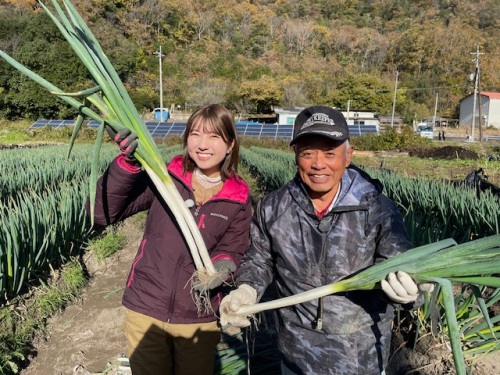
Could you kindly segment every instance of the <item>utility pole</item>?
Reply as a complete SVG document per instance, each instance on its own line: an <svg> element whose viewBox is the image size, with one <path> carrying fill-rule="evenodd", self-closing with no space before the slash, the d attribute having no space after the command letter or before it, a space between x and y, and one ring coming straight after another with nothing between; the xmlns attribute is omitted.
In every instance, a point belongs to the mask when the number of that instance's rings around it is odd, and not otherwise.
<svg viewBox="0 0 500 375"><path fill-rule="evenodd" d="M483 134L482 129L483 123L482 108L481 93L480 86L477 87L479 87L478 92L478 115L479 135L479 141L482 142L483 140Z"/></svg>
<svg viewBox="0 0 500 375"><path fill-rule="evenodd" d="M160 90L160 118L162 122L164 119L163 97L162 72L162 59L164 56L162 53L161 45L160 45L159 49L160 50L153 53L155 56L159 58L159 70Z"/></svg>
<svg viewBox="0 0 500 375"><path fill-rule="evenodd" d="M432 128L434 130L436 122L437 111L438 101L438 93L436 93L435 105L434 112Z"/></svg>
<svg viewBox="0 0 500 375"><path fill-rule="evenodd" d="M397 69L396 71L395 86L393 99L393 103L391 121L391 127L393 127L394 122L395 108L396 102L396 98L398 82L398 77L399 73Z"/></svg>
<svg viewBox="0 0 500 375"><path fill-rule="evenodd" d="M350 104L351 100L348 100L347 105L347 112L346 119L347 123L349 122L350 112Z"/></svg>
<svg viewBox="0 0 500 375"><path fill-rule="evenodd" d="M470 53L470 54L475 56L474 60L475 64L474 83L474 92L473 103L472 122L471 137L471 141L474 141L475 126L476 108L476 103L479 84L479 76L480 72L479 65L479 57L485 53L479 53L479 45L478 45L475 53ZM483 133L480 130L481 134Z"/></svg>

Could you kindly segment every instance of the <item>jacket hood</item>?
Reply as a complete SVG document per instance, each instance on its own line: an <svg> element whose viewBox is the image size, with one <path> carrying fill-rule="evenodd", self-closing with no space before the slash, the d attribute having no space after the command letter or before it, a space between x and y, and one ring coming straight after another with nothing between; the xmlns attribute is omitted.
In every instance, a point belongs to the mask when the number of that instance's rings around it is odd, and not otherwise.
<svg viewBox="0 0 500 375"><path fill-rule="evenodd" d="M212 199L225 199L244 204L248 201L250 193L250 189L243 179L233 172L229 178L225 180L221 190ZM193 173L191 172L184 173L182 165L182 155L177 155L172 159L167 168L170 174L178 179L192 190L192 177Z"/></svg>
<svg viewBox="0 0 500 375"><path fill-rule="evenodd" d="M371 178L368 174L352 163L346 170L342 179L342 189L339 198L339 205L345 206L358 205L366 205L372 200L377 198L383 192L383 186L379 180Z"/></svg>

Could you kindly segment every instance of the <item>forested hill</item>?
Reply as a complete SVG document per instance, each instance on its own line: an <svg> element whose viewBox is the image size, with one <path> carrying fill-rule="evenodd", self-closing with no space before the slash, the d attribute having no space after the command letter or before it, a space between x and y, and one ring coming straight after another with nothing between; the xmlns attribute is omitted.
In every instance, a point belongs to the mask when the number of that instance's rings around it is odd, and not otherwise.
<svg viewBox="0 0 500 375"><path fill-rule="evenodd" d="M396 112L407 120L433 115L437 97L439 116L457 118L459 100L474 89L467 80L475 68L474 55L478 46L480 52L481 90L500 91L500 0L272 0L73 0L127 86L140 112L159 106L159 59L154 53L162 49L164 105L177 104L195 106L210 102L223 102L237 113L266 113L274 106L301 106L309 104L324 104L346 109L349 100L351 109L372 109L384 114L391 114L397 70ZM76 91L93 86L74 53L42 9L32 0L0 0L0 49L64 90ZM75 118L74 112L0 60L0 118Z"/></svg>

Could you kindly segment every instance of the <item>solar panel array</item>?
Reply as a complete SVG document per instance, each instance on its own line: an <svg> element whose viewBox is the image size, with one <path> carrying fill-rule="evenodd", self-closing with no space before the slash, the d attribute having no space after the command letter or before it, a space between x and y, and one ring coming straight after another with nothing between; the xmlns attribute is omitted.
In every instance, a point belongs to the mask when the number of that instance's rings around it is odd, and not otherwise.
<svg viewBox="0 0 500 375"><path fill-rule="evenodd" d="M236 123L237 130L239 135L261 138L262 137L267 137L276 139L280 138L288 140L292 138L293 128L293 124L262 124L254 122L249 122L241 121ZM165 137L173 135L182 136L185 130L186 123L182 122L145 122L146 127L153 137L165 139ZM74 120L39 120L30 126L28 130L39 128L46 126L51 126L55 128L59 128L65 126L74 126ZM378 134L378 128L374 125L349 125L349 131L351 136L357 136L367 134ZM86 126L98 128L100 124L94 120L86 122Z"/></svg>

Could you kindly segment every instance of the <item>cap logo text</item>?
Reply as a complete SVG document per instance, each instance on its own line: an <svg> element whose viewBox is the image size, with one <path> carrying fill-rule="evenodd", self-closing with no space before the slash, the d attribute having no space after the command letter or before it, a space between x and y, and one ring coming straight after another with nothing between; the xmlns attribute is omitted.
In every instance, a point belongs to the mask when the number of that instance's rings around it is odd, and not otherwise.
<svg viewBox="0 0 500 375"><path fill-rule="evenodd" d="M335 124L334 120L330 118L327 114L321 113L315 113L302 125L301 129L303 129L313 125L318 122L320 122L329 125L334 126Z"/></svg>

